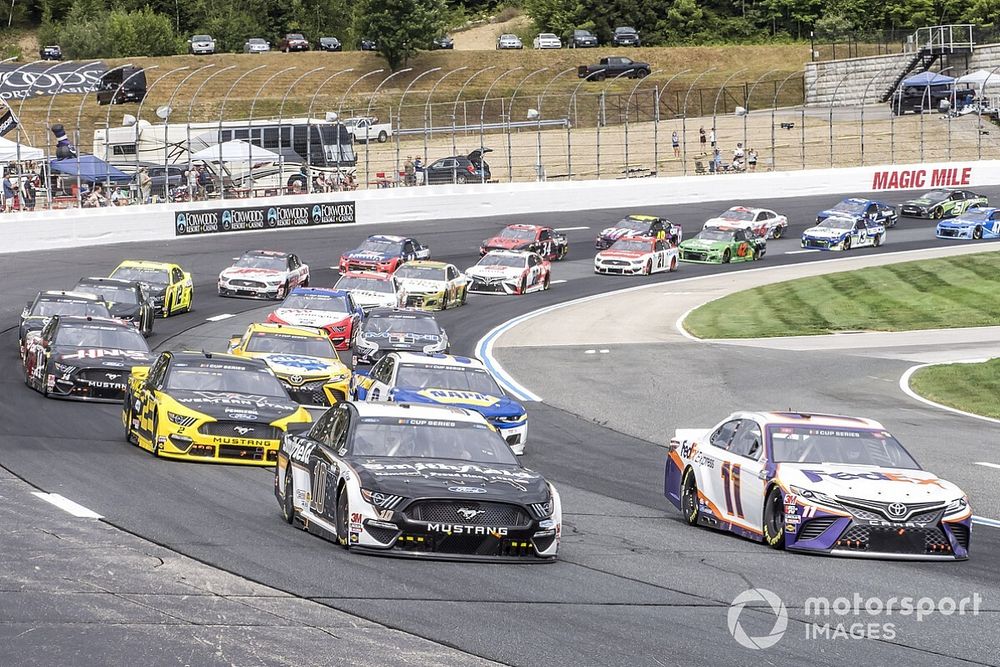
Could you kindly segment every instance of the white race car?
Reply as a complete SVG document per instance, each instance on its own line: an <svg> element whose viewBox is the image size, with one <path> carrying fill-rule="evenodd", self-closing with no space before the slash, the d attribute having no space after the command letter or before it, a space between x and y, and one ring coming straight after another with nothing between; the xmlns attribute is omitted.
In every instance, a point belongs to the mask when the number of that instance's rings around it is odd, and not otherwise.
<svg viewBox="0 0 1000 667"><path fill-rule="evenodd" d="M220 273L218 281L219 296L242 297L268 299L283 299L294 287L309 286L309 267L300 261L295 254L277 251L256 250L245 252L234 264Z"/></svg>
<svg viewBox="0 0 1000 667"><path fill-rule="evenodd" d="M365 271L349 272L342 275L336 284L334 288L349 292L358 306L367 311L377 307L400 307L406 295L400 288L397 280L390 274Z"/></svg>
<svg viewBox="0 0 1000 667"><path fill-rule="evenodd" d="M779 549L837 555L903 559L962 560L968 558L972 518L968 498L960 488L924 470L881 424L870 419L794 412L736 412L709 429L679 429L670 443L665 472L665 496L679 509L689 525L701 525L732 532Z"/></svg>
<svg viewBox="0 0 1000 667"><path fill-rule="evenodd" d="M841 250L846 251L854 248L867 246L878 247L885 241L887 232L883 222L866 218L858 219L832 216L824 219L816 225L804 231L801 238L801 246L807 249L830 250Z"/></svg>
<svg viewBox="0 0 1000 667"><path fill-rule="evenodd" d="M625 237L618 240L608 249L597 253L594 262L595 273L623 275L649 274L666 271L676 271L678 264L678 248L665 240L648 237Z"/></svg>
<svg viewBox="0 0 1000 667"><path fill-rule="evenodd" d="M465 274L471 281L468 287L469 292L496 294L519 295L548 289L550 285L550 263L533 251L493 250L484 255L476 265L466 270Z"/></svg>
<svg viewBox="0 0 1000 667"><path fill-rule="evenodd" d="M788 226L788 218L768 209L734 206L717 217L707 220L703 228L732 227L737 227L745 229L750 233L757 236L776 239L781 238Z"/></svg>

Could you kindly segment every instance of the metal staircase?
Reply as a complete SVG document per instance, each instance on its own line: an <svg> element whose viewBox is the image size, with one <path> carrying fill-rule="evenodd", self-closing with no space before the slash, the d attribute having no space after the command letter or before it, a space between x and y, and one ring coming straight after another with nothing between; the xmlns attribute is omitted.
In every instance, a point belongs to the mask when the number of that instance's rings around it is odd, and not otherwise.
<svg viewBox="0 0 1000 667"><path fill-rule="evenodd" d="M905 64L893 81L891 86L885 90L880 99L883 103L889 101L903 81L914 72L923 72L928 70L943 57L959 54L966 55L972 52L975 46L972 23L971 24L947 25L921 28L908 38L905 52L912 53L912 57Z"/></svg>

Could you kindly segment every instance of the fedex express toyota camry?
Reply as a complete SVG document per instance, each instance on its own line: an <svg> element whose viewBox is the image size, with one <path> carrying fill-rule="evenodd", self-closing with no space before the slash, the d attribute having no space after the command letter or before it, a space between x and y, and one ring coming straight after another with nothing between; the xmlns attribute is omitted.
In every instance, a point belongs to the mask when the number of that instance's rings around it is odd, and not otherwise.
<svg viewBox="0 0 1000 667"><path fill-rule="evenodd" d="M965 560L969 554L972 513L966 494L955 485L924 470L880 423L863 418L788 412L736 412L711 429L678 429L670 444L665 473L665 496L682 512L686 523L724 530L765 543L774 548L833 555L928 560Z"/></svg>

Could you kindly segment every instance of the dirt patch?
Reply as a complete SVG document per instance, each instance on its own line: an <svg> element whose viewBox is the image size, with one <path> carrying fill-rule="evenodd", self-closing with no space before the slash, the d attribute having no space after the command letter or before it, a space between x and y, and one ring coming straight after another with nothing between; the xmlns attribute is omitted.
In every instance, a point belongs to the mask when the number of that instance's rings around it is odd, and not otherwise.
<svg viewBox="0 0 1000 667"><path fill-rule="evenodd" d="M455 50L495 50L496 40L500 34L522 32L530 27L532 21L529 17L522 15L506 21L495 23L489 23L473 27L463 31L454 33Z"/></svg>

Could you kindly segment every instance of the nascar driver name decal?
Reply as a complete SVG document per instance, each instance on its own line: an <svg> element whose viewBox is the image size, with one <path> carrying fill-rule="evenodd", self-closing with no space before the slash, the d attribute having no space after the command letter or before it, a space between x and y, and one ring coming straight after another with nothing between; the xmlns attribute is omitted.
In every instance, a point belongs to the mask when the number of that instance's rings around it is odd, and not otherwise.
<svg viewBox="0 0 1000 667"><path fill-rule="evenodd" d="M451 404L462 404L487 407L497 404L500 399L492 396L470 391L439 389L430 388L421 390L417 393L438 403Z"/></svg>

